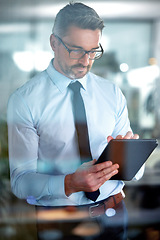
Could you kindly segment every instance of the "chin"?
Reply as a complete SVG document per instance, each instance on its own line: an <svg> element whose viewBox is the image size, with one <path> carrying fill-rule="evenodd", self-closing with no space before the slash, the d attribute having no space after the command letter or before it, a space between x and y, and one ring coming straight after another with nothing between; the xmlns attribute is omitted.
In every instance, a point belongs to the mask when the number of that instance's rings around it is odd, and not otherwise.
<svg viewBox="0 0 160 240"><path fill-rule="evenodd" d="M75 74L75 78L79 79L84 77L88 72L88 71L84 72L83 72Z"/></svg>
<svg viewBox="0 0 160 240"><path fill-rule="evenodd" d="M69 73L68 76L70 79L80 79L84 77L89 71L83 71L79 72L81 71L77 72L73 72L73 71ZM67 75L66 74L66 76L67 76Z"/></svg>

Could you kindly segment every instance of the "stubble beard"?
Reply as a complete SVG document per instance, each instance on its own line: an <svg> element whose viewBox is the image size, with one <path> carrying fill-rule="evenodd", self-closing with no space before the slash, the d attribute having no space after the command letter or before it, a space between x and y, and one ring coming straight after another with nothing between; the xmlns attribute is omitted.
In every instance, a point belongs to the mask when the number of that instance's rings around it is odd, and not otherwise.
<svg viewBox="0 0 160 240"><path fill-rule="evenodd" d="M86 66L84 66L81 64L77 64L69 67L67 66L64 67L60 64L62 72L64 73L64 75L71 79L78 79L82 78L90 71L91 67L90 65ZM75 71L74 72L74 68L76 70L76 68L81 68L84 70Z"/></svg>

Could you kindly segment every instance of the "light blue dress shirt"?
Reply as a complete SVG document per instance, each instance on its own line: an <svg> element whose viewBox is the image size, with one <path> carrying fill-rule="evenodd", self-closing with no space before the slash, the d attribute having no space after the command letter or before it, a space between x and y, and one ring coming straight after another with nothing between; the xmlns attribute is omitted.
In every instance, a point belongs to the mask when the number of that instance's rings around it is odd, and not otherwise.
<svg viewBox="0 0 160 240"><path fill-rule="evenodd" d="M74 193L69 197L65 196L64 185L64 179L67 174L75 172L77 168L81 165L78 149L72 109L71 96L71 90L67 88L71 80L55 70L53 66L53 59L48 68L44 71L36 76L14 92L10 98L8 104L8 125L10 170L12 191L18 198L26 199L28 203L32 204L48 206L63 205L78 205L91 203L93 201L86 199L83 192ZM131 130L127 112L126 101L120 90L115 84L93 74L89 72L86 76L79 80L83 86L81 93L85 104L88 126L91 151L93 160L98 158L107 144L107 136L111 135L115 137L120 134L125 135L127 131ZM118 181L108 180L100 189L101 193L97 200L98 201L106 198L121 191L124 185L123 181Z"/></svg>

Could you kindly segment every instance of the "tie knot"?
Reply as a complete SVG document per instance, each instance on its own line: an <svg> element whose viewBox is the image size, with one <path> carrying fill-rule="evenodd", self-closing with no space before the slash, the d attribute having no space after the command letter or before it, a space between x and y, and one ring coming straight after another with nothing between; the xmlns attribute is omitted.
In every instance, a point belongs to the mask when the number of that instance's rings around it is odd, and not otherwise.
<svg viewBox="0 0 160 240"><path fill-rule="evenodd" d="M68 87L74 92L76 92L80 91L80 89L82 86L80 82L79 81L75 81L77 82L70 83Z"/></svg>

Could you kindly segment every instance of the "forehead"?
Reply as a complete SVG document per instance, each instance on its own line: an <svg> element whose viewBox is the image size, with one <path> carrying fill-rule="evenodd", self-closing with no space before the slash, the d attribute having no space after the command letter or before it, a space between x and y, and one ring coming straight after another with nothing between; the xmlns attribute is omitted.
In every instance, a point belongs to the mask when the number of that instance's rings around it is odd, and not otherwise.
<svg viewBox="0 0 160 240"><path fill-rule="evenodd" d="M94 30L86 29L82 29L75 26L71 26L68 30L66 36L62 39L64 40L71 45L72 44L76 46L79 46L85 49L89 48L89 49L93 48L98 47L101 35L101 31L98 29Z"/></svg>

